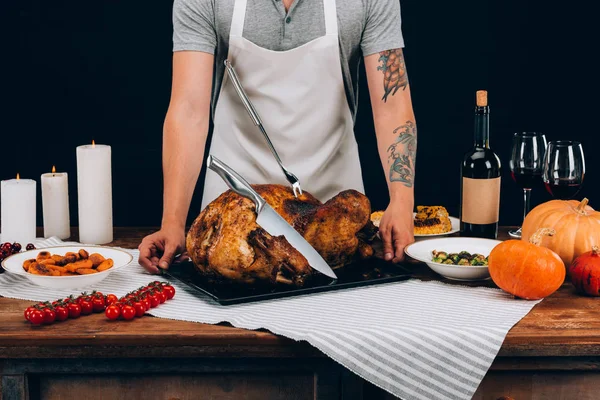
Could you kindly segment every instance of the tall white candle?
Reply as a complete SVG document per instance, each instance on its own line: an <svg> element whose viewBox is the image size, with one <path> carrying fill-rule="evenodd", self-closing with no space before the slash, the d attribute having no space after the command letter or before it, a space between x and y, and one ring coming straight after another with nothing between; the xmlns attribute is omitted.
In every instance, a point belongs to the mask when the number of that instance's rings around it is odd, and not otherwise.
<svg viewBox="0 0 600 400"><path fill-rule="evenodd" d="M20 179L17 173L17 179L6 180L1 182L1 186L0 190L1 194L1 223L0 230L2 242L19 242L24 248L28 243L32 243L36 237L36 181L28 179Z"/></svg>
<svg viewBox="0 0 600 400"><path fill-rule="evenodd" d="M106 244L113 240L112 190L111 163L111 147L106 145L98 145L94 144L81 146L76 148L77 158L78 205L79 225L79 235L80 242L90 244Z"/></svg>
<svg viewBox="0 0 600 400"><path fill-rule="evenodd" d="M41 174L42 197L44 232L44 237L48 238L56 235L59 239L66 239L70 237L70 223L69 208L68 185L68 177L67 173L56 173L54 165L51 173Z"/></svg>

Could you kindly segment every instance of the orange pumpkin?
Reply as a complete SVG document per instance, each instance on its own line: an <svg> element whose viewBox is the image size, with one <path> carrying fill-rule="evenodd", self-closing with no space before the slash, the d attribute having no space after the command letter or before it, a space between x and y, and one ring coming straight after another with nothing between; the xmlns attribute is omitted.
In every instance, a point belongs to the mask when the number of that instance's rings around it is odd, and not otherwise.
<svg viewBox="0 0 600 400"><path fill-rule="evenodd" d="M539 246L543 236L552 236L556 233L551 229L544 228L537 231L528 241L518 240L508 240L497 245L491 252L488 259L488 266L491 277L495 284L505 291L523 299L534 300L544 298L556 291L564 281L566 273L565 265L559 256L551 250Z"/></svg>
<svg viewBox="0 0 600 400"><path fill-rule="evenodd" d="M545 237L540 244L552 250L560 256L566 265L570 265L575 258L586 252L595 245L600 245L600 212L595 211L592 207L588 206L588 198L581 201L573 201L553 200L542 204L536 207L526 216L522 228L522 240L527 241L540 228L545 227L555 229L556 235L552 237Z"/></svg>

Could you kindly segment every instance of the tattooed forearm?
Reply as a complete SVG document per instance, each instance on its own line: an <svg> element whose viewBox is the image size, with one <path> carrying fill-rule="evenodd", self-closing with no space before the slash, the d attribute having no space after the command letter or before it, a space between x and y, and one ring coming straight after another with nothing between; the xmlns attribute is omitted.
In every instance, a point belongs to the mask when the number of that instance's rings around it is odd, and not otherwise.
<svg viewBox="0 0 600 400"><path fill-rule="evenodd" d="M388 147L388 159L391 164L389 172L389 176L390 182L398 181L409 187L413 187L415 168L416 153L417 145L416 127L413 121L407 121L405 125L400 126L393 130L393 134L398 136L394 139L394 143Z"/></svg>
<svg viewBox="0 0 600 400"><path fill-rule="evenodd" d="M384 94L382 100L386 103L388 95L395 95L399 88L405 90L408 84L408 80L406 70L402 49L394 49L380 52L379 62L382 64L376 69L382 71L384 75L384 79L383 83L384 87Z"/></svg>

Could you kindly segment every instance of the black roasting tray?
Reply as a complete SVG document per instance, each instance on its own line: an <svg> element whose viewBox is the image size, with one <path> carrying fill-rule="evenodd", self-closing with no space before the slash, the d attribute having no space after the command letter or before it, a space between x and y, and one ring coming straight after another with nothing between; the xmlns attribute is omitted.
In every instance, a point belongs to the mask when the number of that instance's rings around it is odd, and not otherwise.
<svg viewBox="0 0 600 400"><path fill-rule="evenodd" d="M295 288L286 286L270 287L260 287L244 285L220 284L209 281L196 273L195 268L191 262L186 262L172 266L168 271L163 271L163 277L183 283L201 295L207 296L222 305L229 305L246 303L330 291L406 280L411 277L410 271L400 265L389 263L377 258L359 262L335 271L339 279L334 282L329 278L320 274L304 288Z"/></svg>

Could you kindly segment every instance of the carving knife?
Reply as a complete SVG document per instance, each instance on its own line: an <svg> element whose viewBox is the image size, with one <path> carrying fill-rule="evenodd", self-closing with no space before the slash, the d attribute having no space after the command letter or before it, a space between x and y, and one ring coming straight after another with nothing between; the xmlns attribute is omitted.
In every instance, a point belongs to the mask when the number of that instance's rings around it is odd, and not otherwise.
<svg viewBox="0 0 600 400"><path fill-rule="evenodd" d="M329 277L337 280L337 276L326 262L316 250L282 217L255 191L245 179L224 163L210 154L207 160L207 167L218 174L234 192L253 201L256 205L257 223L260 226L273 236L279 236L283 235L290 244L305 257L312 268Z"/></svg>

